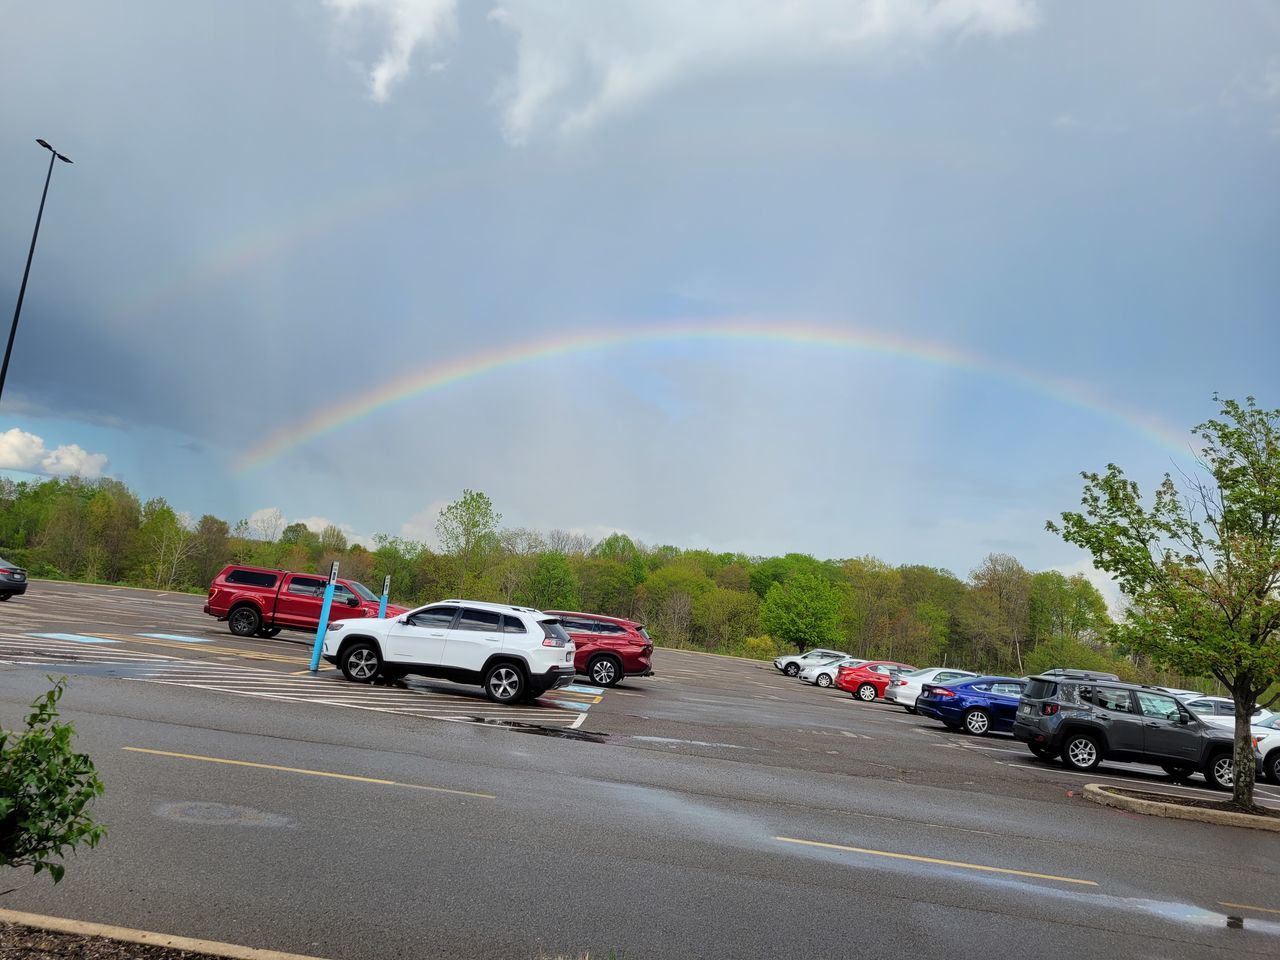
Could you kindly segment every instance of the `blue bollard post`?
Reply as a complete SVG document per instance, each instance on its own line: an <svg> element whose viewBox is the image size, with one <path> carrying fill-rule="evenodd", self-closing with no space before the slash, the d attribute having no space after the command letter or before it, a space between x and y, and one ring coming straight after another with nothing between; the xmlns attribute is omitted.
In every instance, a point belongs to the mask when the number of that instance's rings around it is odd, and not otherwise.
<svg viewBox="0 0 1280 960"><path fill-rule="evenodd" d="M310 665L310 673L317 672L328 621L338 570L338 561L333 561L323 597L322 608Z"/></svg>
<svg viewBox="0 0 1280 960"><path fill-rule="evenodd" d="M382 593L380 599L378 614L378 619L384 619L386 615L386 608L388 603L389 591L391 580L391 575L385 575Z"/></svg>

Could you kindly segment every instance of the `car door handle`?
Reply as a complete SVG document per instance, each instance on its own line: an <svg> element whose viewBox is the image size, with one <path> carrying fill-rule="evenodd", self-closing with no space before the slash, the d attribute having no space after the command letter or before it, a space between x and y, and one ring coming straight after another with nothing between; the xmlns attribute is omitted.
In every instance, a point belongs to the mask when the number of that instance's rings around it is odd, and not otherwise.
<svg viewBox="0 0 1280 960"><path fill-rule="evenodd" d="M487 637L484 639L488 642L493 642L495 643L500 642L500 638L496 637Z"/></svg>

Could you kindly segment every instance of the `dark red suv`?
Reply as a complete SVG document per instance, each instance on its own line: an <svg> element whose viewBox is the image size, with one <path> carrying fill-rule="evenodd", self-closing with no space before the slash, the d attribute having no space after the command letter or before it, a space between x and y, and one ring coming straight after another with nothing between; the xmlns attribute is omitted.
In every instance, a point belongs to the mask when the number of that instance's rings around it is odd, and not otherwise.
<svg viewBox="0 0 1280 960"><path fill-rule="evenodd" d="M557 617L576 645L574 662L576 670L601 686L614 686L625 677L649 676L653 674L651 659L653 644L642 624L624 619L596 614L561 611L543 611Z"/></svg>

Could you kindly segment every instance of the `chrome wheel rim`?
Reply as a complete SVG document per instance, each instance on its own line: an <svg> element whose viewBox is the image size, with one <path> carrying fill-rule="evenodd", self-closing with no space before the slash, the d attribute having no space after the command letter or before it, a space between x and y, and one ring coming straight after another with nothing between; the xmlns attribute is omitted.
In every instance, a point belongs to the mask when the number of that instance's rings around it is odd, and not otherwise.
<svg viewBox="0 0 1280 960"><path fill-rule="evenodd" d="M596 663L593 668L593 679L599 683L607 685L613 681L616 675L616 670L612 662L607 660L603 660Z"/></svg>
<svg viewBox="0 0 1280 960"><path fill-rule="evenodd" d="M1233 758L1223 757L1214 762L1213 769L1213 775L1215 780L1221 785L1225 787L1232 787L1234 783L1233 764Z"/></svg>
<svg viewBox="0 0 1280 960"><path fill-rule="evenodd" d="M866 684L859 688L859 698L867 703L874 700L876 696L875 688L870 684Z"/></svg>
<svg viewBox="0 0 1280 960"><path fill-rule="evenodd" d="M985 733L989 726L989 721L985 714L980 712L970 713L966 720L966 724L971 733L978 734Z"/></svg>
<svg viewBox="0 0 1280 960"><path fill-rule="evenodd" d="M1074 765L1081 766L1091 766L1097 758L1097 750L1093 743L1088 740L1081 739L1071 743L1068 750L1068 755Z"/></svg>
<svg viewBox="0 0 1280 960"><path fill-rule="evenodd" d="M347 661L348 669L353 677L363 680L372 678L376 672L378 664L377 656L370 650L366 648L359 648L349 656Z"/></svg>
<svg viewBox="0 0 1280 960"><path fill-rule="evenodd" d="M824 687L829 687L832 682L830 676L826 674L820 674L817 679L817 685Z"/></svg>
<svg viewBox="0 0 1280 960"><path fill-rule="evenodd" d="M497 700L508 700L514 698L519 689L519 676L513 668L503 667L494 672L490 679L490 689Z"/></svg>

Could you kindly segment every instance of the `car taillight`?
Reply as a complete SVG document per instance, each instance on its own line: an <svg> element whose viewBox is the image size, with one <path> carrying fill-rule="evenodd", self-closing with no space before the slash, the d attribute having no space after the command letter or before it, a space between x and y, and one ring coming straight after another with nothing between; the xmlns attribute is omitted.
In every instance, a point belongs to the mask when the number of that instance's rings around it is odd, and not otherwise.
<svg viewBox="0 0 1280 960"><path fill-rule="evenodd" d="M894 685L901 686L907 686L907 681L903 679L896 679L892 681Z"/></svg>
<svg viewBox="0 0 1280 960"><path fill-rule="evenodd" d="M1041 714L1045 716L1055 715L1059 710L1059 705L1055 703L1046 703L1041 705Z"/></svg>
<svg viewBox="0 0 1280 960"><path fill-rule="evenodd" d="M0 568L0 575L7 575L11 573L10 569Z"/></svg>
<svg viewBox="0 0 1280 960"><path fill-rule="evenodd" d="M553 647L562 648L566 646L566 641L552 637L545 637L542 644L545 647Z"/></svg>
<svg viewBox="0 0 1280 960"><path fill-rule="evenodd" d="M931 694L935 697L940 698L954 697L955 693L949 689L934 687Z"/></svg>

